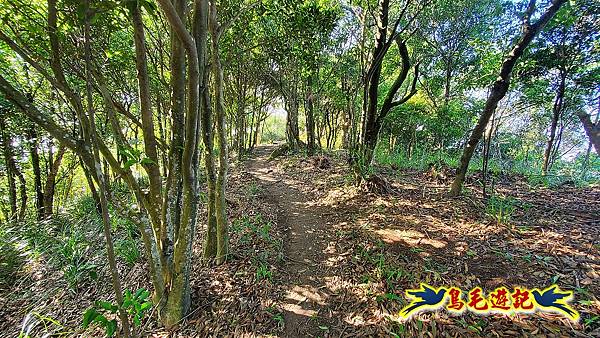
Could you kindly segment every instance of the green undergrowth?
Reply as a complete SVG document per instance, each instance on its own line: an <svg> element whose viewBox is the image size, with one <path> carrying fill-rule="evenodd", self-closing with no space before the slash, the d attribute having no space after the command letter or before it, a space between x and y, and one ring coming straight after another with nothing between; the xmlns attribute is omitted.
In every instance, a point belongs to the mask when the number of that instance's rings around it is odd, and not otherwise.
<svg viewBox="0 0 600 338"><path fill-rule="evenodd" d="M249 259L256 268L256 273L255 277L257 281L267 280L273 281L275 274L274 265L283 260L283 243L272 236L272 226L274 225L261 214L254 215L245 215L233 221L231 228L231 233L238 245L232 246L234 251L232 254L244 259Z"/></svg>
<svg viewBox="0 0 600 338"><path fill-rule="evenodd" d="M0 224L0 244L3 254L0 263L0 284L6 285L20 274L26 274L41 269L40 264L44 264L54 271L60 271L65 284L71 291L76 292L86 285L97 281L99 272L105 261L105 245L100 216L97 211L95 201L89 196L84 196L74 200L74 202L48 219L39 221L32 217L20 223L6 223ZM111 209L111 219L115 244L115 249L118 259L131 266L140 260L141 255L139 235L135 226L129 221Z"/></svg>
<svg viewBox="0 0 600 338"><path fill-rule="evenodd" d="M501 159L491 158L488 162L489 179L498 181L500 177L512 177L519 176L524 178L528 184L535 188L544 187L553 189L565 186L570 186L581 188L600 184L600 157L592 156L586 165L582 159L576 159L572 161L556 161L549 173L545 175L541 175L541 159L531 159L518 156L514 158L505 158ZM391 150L381 146L376 149L375 156L375 161L381 165L400 170L405 170L409 169L421 171L429 170L432 166L439 170L443 168L455 169L459 166L461 151L427 150L417 148L409 155L404 149ZM483 159L476 154L471 161L468 171L472 174L483 171Z"/></svg>

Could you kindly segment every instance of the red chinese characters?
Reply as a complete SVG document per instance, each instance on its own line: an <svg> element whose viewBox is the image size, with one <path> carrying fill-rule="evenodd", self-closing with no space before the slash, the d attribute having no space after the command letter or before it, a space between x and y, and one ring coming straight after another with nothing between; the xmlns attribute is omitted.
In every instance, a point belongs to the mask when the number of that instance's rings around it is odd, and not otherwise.
<svg viewBox="0 0 600 338"><path fill-rule="evenodd" d="M488 310L488 303L486 299L482 296L483 292L483 290L479 287L475 288L469 292L469 298L468 307L473 310L478 311L484 311Z"/></svg>
<svg viewBox="0 0 600 338"><path fill-rule="evenodd" d="M465 309L465 303L461 298L462 291L458 288L452 287L448 292L450 299L449 297L449 302L446 307L449 311L460 312L464 311Z"/></svg>
<svg viewBox="0 0 600 338"><path fill-rule="evenodd" d="M512 299L512 306L515 311L526 311L531 310L535 307L531 299L531 295L529 291L524 289L523 290L519 288L515 288L515 290L511 295Z"/></svg>
<svg viewBox="0 0 600 338"><path fill-rule="evenodd" d="M400 311L399 315L406 319L423 310L434 311L444 308L454 314L460 314L467 310L483 315L497 313L507 315L512 315L518 313L532 313L536 311L559 313L576 322L579 318L579 313L568 304L573 298L573 292L561 290L556 284L544 289L529 289L521 287L515 287L511 293L506 287L499 287L488 293L484 292L483 287L475 287L467 293L455 286L434 288L422 282L420 288L406 291L407 295L412 301ZM466 293L465 299L462 294Z"/></svg>
<svg viewBox="0 0 600 338"><path fill-rule="evenodd" d="M511 308L508 291L507 289L501 287L491 292L488 298L490 305L490 310L495 311L509 311Z"/></svg>

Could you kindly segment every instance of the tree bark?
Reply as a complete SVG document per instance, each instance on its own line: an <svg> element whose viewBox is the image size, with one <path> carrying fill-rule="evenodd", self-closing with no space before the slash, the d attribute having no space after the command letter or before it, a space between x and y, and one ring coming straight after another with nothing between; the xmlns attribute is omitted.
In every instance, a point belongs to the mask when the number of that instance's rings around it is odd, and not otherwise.
<svg viewBox="0 0 600 338"><path fill-rule="evenodd" d="M577 113L580 120L589 139L591 144L593 144L595 150L598 156L600 156L600 123L598 122L595 123L591 121L590 115L582 111Z"/></svg>
<svg viewBox="0 0 600 338"><path fill-rule="evenodd" d="M312 156L314 153L316 145L315 144L315 130L314 107L314 94L312 88L312 76L310 76L307 83L306 106L306 120L307 142L307 150L309 155Z"/></svg>
<svg viewBox="0 0 600 338"><path fill-rule="evenodd" d="M86 10L85 14L84 35L86 86L87 109L90 124L88 129L91 133L90 137L92 141L94 152L92 164L95 170L94 174L99 186L99 197L101 206L104 235L106 243L107 254L115 298L119 308L118 312L121 322L124 338L130 337L130 331L128 315L123 307L123 293L117 268L111 231L111 225L108 207L107 196L107 188L103 173L100 166L100 160L95 123L95 113L93 105L93 90L92 83L93 79L91 67L92 63L91 56L91 34L90 23L93 13L88 0L84 3Z"/></svg>
<svg viewBox="0 0 600 338"><path fill-rule="evenodd" d="M225 194L228 165L228 158L224 100L223 90L224 86L223 77L223 73L219 51L219 42L221 31L221 27L218 21L217 10L215 1L210 1L209 29L211 36L212 46L211 50L212 56L212 68L215 87L215 96L216 100L215 105L219 152L219 166L218 175L216 183L216 200L215 207L217 222L217 245L216 260L217 264L221 264L226 260L228 252L228 230L227 211Z"/></svg>
<svg viewBox="0 0 600 338"><path fill-rule="evenodd" d="M60 144L56 155L52 161L50 168L46 177L43 194L43 201L44 219L53 216L54 202L54 198L56 183L56 178L63 158L66 151L66 146Z"/></svg>
<svg viewBox="0 0 600 338"><path fill-rule="evenodd" d="M156 207L148 211L150 216L155 224L166 225L160 221L162 198L162 184L159 164L153 115L152 111L148 72L147 68L146 47L143 22L140 8L137 5L132 7L132 23L134 31L135 55L135 59L137 74L139 99L142 125L142 130L145 154L149 160L143 161L142 164L148 175L149 181L149 195L150 203ZM167 233L164 227L161 231L162 236ZM164 246L166 240L162 238Z"/></svg>
<svg viewBox="0 0 600 338"><path fill-rule="evenodd" d="M16 187L15 174L13 170L14 164L14 160L12 148L12 141L8 130L7 129L6 121L4 115L5 114L0 114L0 130L2 138L2 143L3 153L6 165L7 172L8 188L9 195L10 213L10 217L15 220L17 216L17 194Z"/></svg>
<svg viewBox="0 0 600 338"><path fill-rule="evenodd" d="M34 183L35 201L37 221L43 220L45 214L44 207L44 197L42 189L42 184L40 162L40 158L38 148L39 143L38 136L37 132L34 125L31 125L29 129L29 144L32 169L34 176Z"/></svg>
<svg viewBox="0 0 600 338"><path fill-rule="evenodd" d="M204 151L204 162L207 181L207 228L203 252L203 256L207 260L213 259L217 253L217 221L215 209L216 207L216 171L213 152L214 147L213 124L210 96L207 86L209 77L207 54L208 22L208 14L209 8L207 0L196 0L196 6L193 20L194 34L199 62L201 81L200 91L201 111L200 117L201 121L203 147Z"/></svg>
<svg viewBox="0 0 600 338"><path fill-rule="evenodd" d="M301 143L299 135L299 129L298 120L299 114L298 109L299 111L298 95L296 89L292 88L285 99L286 103L287 118L286 121L286 136L289 149L293 150L297 150L301 147Z"/></svg>
<svg viewBox="0 0 600 338"><path fill-rule="evenodd" d="M199 75L200 71L200 62L197 43L186 27L184 22L170 0L159 0L158 2L170 25L183 45L187 58L187 100L186 104L187 112L184 126L173 126L173 128L180 128L185 127L185 137L182 158L182 208L180 222L176 229L172 259L172 266L163 268L165 272L165 286L170 285L170 289L165 290L166 303L163 309L161 319L166 328L171 328L178 324L188 311L190 306L189 283L189 277L191 265L193 236L195 232L199 195L197 177L197 150L199 138L199 98L201 79ZM207 0L197 0L195 4L197 11L200 4Z"/></svg>
<svg viewBox="0 0 600 338"><path fill-rule="evenodd" d="M546 148L544 154L542 169L542 174L547 175L550 166L551 160L551 155L555 140L557 127L564 104L563 103L565 88L566 75L562 70L560 76L560 81L553 107L553 112L551 122L550 133L548 139Z"/></svg>
<svg viewBox="0 0 600 338"><path fill-rule="evenodd" d="M386 45L387 45L386 39L388 20L389 1L383 0L381 6L381 12L378 25L379 29L378 36L373 54L374 60L368 73L372 75L368 80L367 98L368 102L366 106L367 111L364 115L363 127L361 141L361 160L359 164L358 172L360 176L364 176L366 169L370 167L381 127L385 118L391 109L406 102L416 94L416 86L419 74L419 64L415 65L413 78L409 94L395 101L395 96L407 78L411 66L406 43L398 38L396 40L402 62L402 67L400 73L393 83L384 100L378 112L378 105L379 85L381 74L382 61L387 51Z"/></svg>

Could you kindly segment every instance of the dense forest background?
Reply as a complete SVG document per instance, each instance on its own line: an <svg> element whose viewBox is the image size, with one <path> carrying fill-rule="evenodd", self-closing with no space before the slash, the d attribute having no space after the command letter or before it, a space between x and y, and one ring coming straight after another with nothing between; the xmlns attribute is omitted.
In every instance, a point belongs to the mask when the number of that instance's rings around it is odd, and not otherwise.
<svg viewBox="0 0 600 338"><path fill-rule="evenodd" d="M600 180L600 3L592 0L565 1L439 0L307 0L301 1L189 0L3 0L0 4L0 243L0 291L8 293L27 265L34 272L40 259L61 273L60 282L78 296L91 283L110 285L110 302L99 302L85 313L85 326L94 323L112 334L128 336L150 317L167 329L176 328L194 308L190 279L197 264L214 271L233 258L237 249L230 243L238 223L228 188L240 184L238 170L260 145L271 144L270 160L286 155L315 157L321 167L329 167L327 154L342 154L349 172L344 182L365 194L393 194L395 189L384 168L397 172L427 172L444 185L446 200L465 193L483 198L501 223L513 206L496 188L509 178L517 178L532 189L594 189ZM143 278L148 282L136 293L121 281L138 262L143 262Z"/></svg>

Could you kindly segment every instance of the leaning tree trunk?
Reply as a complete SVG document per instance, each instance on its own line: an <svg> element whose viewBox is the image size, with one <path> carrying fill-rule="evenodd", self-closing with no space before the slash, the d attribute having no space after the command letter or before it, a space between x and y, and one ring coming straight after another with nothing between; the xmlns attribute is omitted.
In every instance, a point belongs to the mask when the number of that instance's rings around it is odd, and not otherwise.
<svg viewBox="0 0 600 338"><path fill-rule="evenodd" d="M84 34L85 71L86 81L86 93L88 116L90 124L88 129L91 133L90 137L92 141L93 151L93 159L90 164L92 165L93 174L97 181L99 186L99 197L101 205L101 210L104 235L106 243L108 263L117 304L119 308L118 312L121 322L124 337L128 338L130 334L129 320L126 311L123 307L123 294L118 272L117 268L111 229L112 228L108 208L106 180L100 166L100 157L98 147L98 137L95 124L95 113L93 105L93 96L91 47L91 35L90 23L92 15L92 11L89 0L86 0L84 4L86 9L85 15Z"/></svg>
<svg viewBox="0 0 600 338"><path fill-rule="evenodd" d="M595 123L591 121L590 115L584 112L580 112L577 114L591 143L594 147L598 156L600 156L600 122Z"/></svg>
<svg viewBox="0 0 600 338"><path fill-rule="evenodd" d="M529 21L535 9L535 1L531 0L524 16L523 33L520 39L503 62L500 71L498 78L492 86L481 116L472 133L462 154L456 176L451 186L450 192L450 196L456 196L460 194L466 175L470 161L487 125L497 106L499 101L504 97L508 90L512 71L518 59L523 55L524 51L531 42L565 2L567 0L554 0L551 5L534 24L530 24Z"/></svg>

